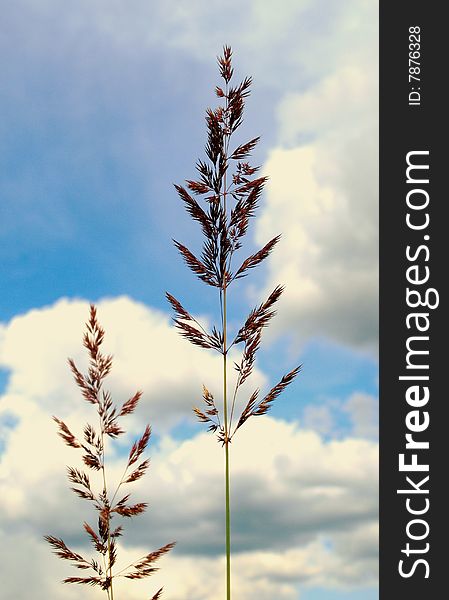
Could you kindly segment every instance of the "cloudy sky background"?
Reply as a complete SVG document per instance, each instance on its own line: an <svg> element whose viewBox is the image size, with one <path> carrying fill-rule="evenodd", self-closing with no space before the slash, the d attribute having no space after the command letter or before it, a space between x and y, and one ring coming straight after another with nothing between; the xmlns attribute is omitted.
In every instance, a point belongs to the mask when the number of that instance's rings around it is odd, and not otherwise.
<svg viewBox="0 0 449 600"><path fill-rule="evenodd" d="M66 367L67 355L83 363L81 338L90 300L98 303L100 320L107 330L106 349L116 357L109 386L119 401L141 388L145 394L137 415L129 420L127 443L131 443L147 421L153 425L150 473L136 487L136 497L151 501L148 513L128 525L121 554L123 564L175 538L178 548L160 563L161 572L142 583L126 583L127 599L149 598L162 584L168 600L221 600L224 596L222 451L191 417L191 406L198 403L202 382L212 387L219 359L189 345L174 332L163 294L166 288L211 323L217 317L214 291L194 280L170 243L173 237L194 246L199 232L185 214L171 184L193 177L195 160L204 154L204 108L217 102L212 92L218 80L215 58L224 43L232 44L237 77L253 74L254 84L244 126L245 137L263 136L254 158L270 177L259 213L247 237L248 253L282 231L283 239L264 267L236 286L229 310L234 325L279 282L287 285L277 316L266 335L252 384L268 387L300 361L305 370L267 416L250 420L233 443L233 559L235 600L375 600L377 593L377 6L375 0L286 0L277 5L266 0L248 2L116 0L20 0L2 3L0 62L3 84L0 96L0 265L0 522L2 599L26 600L32 588L34 600L71 600L79 597L80 589L60 586L60 578L75 574L45 547L41 535L52 532L83 550L82 521L90 517L88 505L69 493L63 466L76 463L76 452L64 447L55 434L52 413L80 428L92 413L79 396ZM109 455L112 472L119 473L120 447ZM96 599L102 593L87 589L82 597Z"/></svg>

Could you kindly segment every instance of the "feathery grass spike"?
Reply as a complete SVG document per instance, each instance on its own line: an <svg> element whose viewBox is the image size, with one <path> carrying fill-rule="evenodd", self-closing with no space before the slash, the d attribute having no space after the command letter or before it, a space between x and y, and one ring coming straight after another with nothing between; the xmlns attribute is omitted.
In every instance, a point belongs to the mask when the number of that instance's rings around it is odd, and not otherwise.
<svg viewBox="0 0 449 600"><path fill-rule="evenodd" d="M114 405L111 395L102 385L112 366L112 357L101 352L104 332L97 320L96 308L91 304L90 318L86 325L87 329L83 340L89 356L89 366L86 375L80 372L73 360L69 358L69 364L76 382L85 400L96 407L98 418L98 430L91 424L86 424L82 436L76 437L64 422L53 416L58 426L58 434L69 447L81 449L83 463L93 471L100 472L102 483L99 490L93 489L89 475L77 468L67 467L68 481L75 486L71 488L78 497L90 501L98 514L97 529L85 521L83 527L99 558L86 559L66 546L63 540L50 535L44 536L57 556L71 562L75 568L92 572L84 577L67 577L63 583L81 584L98 587L106 593L108 600L114 600L114 581L117 577L140 579L148 576L158 569L153 564L174 547L174 542L166 545L118 571L114 569L117 559L116 539L122 535L122 525L112 528L112 522L117 516L131 518L145 512L147 503L129 503L129 492L118 500L117 496L124 486L141 478L149 466L149 459L140 460L151 437L151 429L148 424L142 435L132 446L121 479L111 488L107 471L105 446L108 438L115 439L125 432L119 424L119 418L133 413L142 395L140 391L124 402L120 408ZM163 592L161 588L151 599L158 600Z"/></svg>
<svg viewBox="0 0 449 600"><path fill-rule="evenodd" d="M210 431L215 432L225 451L225 530L226 566L226 599L231 600L231 526L230 503L230 443L237 430L251 417L265 414L279 395L292 381L299 372L300 366L289 373L259 401L259 390L253 392L237 419L233 420L239 406L238 395L241 387L252 373L263 330L275 314L274 306L283 292L283 286L277 286L266 301L252 310L233 341L229 344L227 326L227 306L230 286L233 282L246 276L270 255L281 236L276 236L262 248L246 258L237 260L238 251L242 248L242 239L247 233L250 220L254 217L267 178L257 176L258 168L247 161L259 141L259 136L237 146L233 141L233 135L242 124L245 102L250 93L252 79L248 77L238 84L233 84L232 50L226 45L218 59L219 70L223 83L215 88L215 93L222 103L218 108L206 110L207 140L205 150L208 161L198 160L196 164L199 180L186 180L186 187L174 185L188 213L201 227L203 246L200 258L196 256L183 244L175 240L176 246L187 265L201 281L218 289L221 321L220 328L213 327L209 333L199 324L175 297L167 293L167 298L175 313L174 321L181 334L196 346L217 351L222 355L223 365L222 387L223 391L222 413L217 409L214 398L207 388L203 389L204 409L193 408L197 418L208 425ZM234 364L237 376L232 398L228 397L228 355L231 348L243 344L241 361Z"/></svg>

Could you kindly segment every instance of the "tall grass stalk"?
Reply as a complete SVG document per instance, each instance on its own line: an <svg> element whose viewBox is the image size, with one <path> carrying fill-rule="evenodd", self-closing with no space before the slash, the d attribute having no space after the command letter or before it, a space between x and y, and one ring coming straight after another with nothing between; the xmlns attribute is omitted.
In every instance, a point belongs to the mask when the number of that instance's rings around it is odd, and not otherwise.
<svg viewBox="0 0 449 600"><path fill-rule="evenodd" d="M91 305L83 341L89 356L89 366L86 374L81 373L73 360L69 358L69 364L76 383L84 399L95 407L98 415L98 429L88 423L84 428L82 436L75 436L66 424L57 417L53 417L58 426L58 434L68 446L81 451L84 464L92 471L100 473L101 485L96 491L87 473L77 468L67 467L68 479L75 487L71 488L75 494L91 503L98 516L96 528L84 522L84 529L99 558L87 559L70 549L63 540L51 535L45 536L46 541L51 545L56 555L71 562L78 569L91 571L90 576L65 578L63 583L82 584L100 587L107 595L108 600L115 600L113 581L120 576L129 579L141 579L150 575L156 570L155 562L174 547L174 543L170 543L148 554L119 570L114 570L117 559L116 539L123 533L123 526L112 527L113 519L119 517L132 518L146 511L147 503L129 503L130 493L123 493L123 487L143 477L149 465L149 459L141 459L150 439L152 429L147 425L141 437L132 444L121 478L114 486L110 487L106 461L106 439L115 439L125 433L118 420L134 412L142 395L140 391L122 404L120 408L114 404L110 393L104 389L103 384L112 367L112 356L102 354L100 348L103 342L105 332L98 323L95 306ZM153 595L152 600L160 600L162 588Z"/></svg>
<svg viewBox="0 0 449 600"><path fill-rule="evenodd" d="M300 366L287 373L261 400L257 388L248 398L245 405L239 409L239 418L235 418L238 396L241 387L252 373L263 330L275 314L274 306L283 292L283 286L277 286L267 300L252 310L233 339L228 336L228 303L230 286L267 258L279 240L280 235L272 239L260 250L235 264L251 219L254 215L267 178L255 176L259 169L246 162L259 140L258 136L231 149L232 137L242 124L245 102L250 93L252 80L249 76L234 86L231 47L225 46L218 62L222 84L214 90L223 103L220 107L206 110L207 141L205 149L207 161L198 160L196 167L200 179L186 181L186 186L175 185L176 189L190 216L200 224L204 240L200 259L180 242L174 241L186 264L201 281L218 290L221 321L221 327L213 327L209 332L170 293L165 294L175 313L174 321L181 334L195 345L221 353L223 363L223 395L222 410L218 409L213 395L204 385L203 389L204 409L193 408L200 421L209 424L209 430L217 434L218 440L224 447L225 459L225 537L226 559L226 599L231 600L231 518L230 495L230 444L236 432L250 417L265 415L273 402L298 374ZM242 345L240 361L233 363L237 373L232 398L228 394L229 351ZM194 196L203 198L201 204Z"/></svg>

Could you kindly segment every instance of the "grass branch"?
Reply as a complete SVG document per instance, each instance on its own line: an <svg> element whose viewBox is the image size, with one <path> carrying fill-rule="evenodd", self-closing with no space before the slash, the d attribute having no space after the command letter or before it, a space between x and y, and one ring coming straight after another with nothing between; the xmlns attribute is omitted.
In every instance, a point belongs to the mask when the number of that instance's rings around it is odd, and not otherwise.
<svg viewBox="0 0 449 600"><path fill-rule="evenodd" d="M263 329L274 314L272 307L283 291L279 285L265 303L253 309L234 340L228 345L228 289L233 282L244 277L267 258L279 240L279 236L271 240L261 249L244 260L233 274L233 258L241 246L250 221L254 215L267 178L256 176L259 166L251 166L248 159L260 138L254 138L230 151L233 135L242 124L245 102L250 93L252 79L248 76L236 85L233 80L232 49L225 45L222 54L217 58L222 83L215 88L216 95L225 103L214 109L208 108L206 112L207 136L205 150L207 161L197 160L196 167L200 177L197 181L186 180L187 189L176 184L176 189L188 212L200 225L204 236L203 253L200 260L184 245L174 242L188 267L195 273L199 280L218 289L221 332L213 328L212 334L177 324L183 336L196 345L208 349L221 347L223 367L222 376L223 402L223 414L221 419L212 394L204 387L205 409L193 408L200 421L209 425L209 430L215 433L225 452L225 540L226 562L226 600L231 600L231 510L230 487L231 474L230 445L232 436L250 417L266 414L272 403L297 374L298 368L291 371L258 403L259 389L252 393L245 407L242 407L235 429L231 432L234 415L237 410L237 394L240 387L252 373ZM230 349L243 343L242 360L236 367L239 372L231 403L228 402L228 358ZM171 294L166 294L177 315L192 320L191 316ZM203 206L189 192L203 198Z"/></svg>
<svg viewBox="0 0 449 600"><path fill-rule="evenodd" d="M121 486L126 483L131 483L143 476L148 465L148 459L141 462L125 480L129 467L138 461L149 442L151 430L148 425L141 438L133 444L122 476L113 497L109 501L106 461L106 443L125 433L118 419L134 412L142 393L138 392L119 407L113 403L111 393L103 391L103 383L112 366L112 359L110 355L104 355L101 350L104 336L104 331L98 323L95 305L90 306L90 318L86 325L84 344L89 354L89 367L86 375L80 372L73 360L69 360L70 367L83 397L87 402L96 406L99 422L99 434L90 423L84 427L84 442L74 435L63 421L54 417L59 429L58 433L66 445L83 451L82 460L88 469L101 473L102 490L97 492L91 488L89 475L77 468L68 467L69 481L77 486L72 489L79 497L93 502L98 514L98 528L94 529L86 521L83 527L99 557L88 560L69 549L62 540L53 536L45 536L46 541L51 545L56 555L63 559L71 561L78 568L92 571L87 577L67 577L63 583L81 584L99 587L106 595L109 600L114 600L114 567L116 560L116 540L122 533L122 525L112 531L111 526L113 516L132 518L143 512L146 507L146 503L128 504L129 493L114 504L115 498ZM124 576L132 579L139 579L151 575L154 570L151 564L174 546L173 542L149 554L126 568L132 570ZM153 600L160 597L162 591L160 590L153 596Z"/></svg>

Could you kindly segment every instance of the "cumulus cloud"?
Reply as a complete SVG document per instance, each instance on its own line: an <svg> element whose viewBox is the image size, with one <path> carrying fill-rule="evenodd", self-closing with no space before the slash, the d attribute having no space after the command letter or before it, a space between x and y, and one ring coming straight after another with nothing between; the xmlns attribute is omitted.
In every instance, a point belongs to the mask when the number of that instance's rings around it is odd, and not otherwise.
<svg viewBox="0 0 449 600"><path fill-rule="evenodd" d="M348 414L352 422L353 428L353 434L358 437L377 439L378 435L379 422L378 405L378 401L367 393L354 392L344 405L344 409Z"/></svg>
<svg viewBox="0 0 449 600"><path fill-rule="evenodd" d="M271 177L267 187L267 199L256 227L256 240L261 245L269 237L283 231L283 237L276 252L269 259L269 288L278 282L286 282L287 289L274 327L283 332L295 332L297 340L305 341L311 337L326 337L351 347L372 351L376 348L378 331L377 312L378 267L377 244L378 235L377 142L377 124L376 89L369 71L361 65L341 68L305 93L286 96L279 109L280 142L270 153L263 170Z"/></svg>
<svg viewBox="0 0 449 600"><path fill-rule="evenodd" d="M377 398L369 394L358 392L352 392L348 398L342 399L330 399L324 400L319 404L308 404L303 408L302 423L305 428L309 428L327 437L336 437L341 438L349 435L353 437L374 440L378 440L379 416L378 411L379 407Z"/></svg>
<svg viewBox="0 0 449 600"><path fill-rule="evenodd" d="M233 537L236 584L239 600L251 600L255 590L268 600L278 587L280 598L297 599L299 585L350 587L376 583L377 518L376 497L377 449L375 444L358 440L324 443L316 433L299 429L294 425L266 417L251 423L232 449L233 471ZM187 600L194 590L197 598L220 598L223 569L222 546L223 535L221 449L214 439L204 433L178 444L167 438L159 450L152 452L152 466L148 477L135 488L135 498L150 499L150 510L131 526L127 525L126 546L120 551L121 565L145 553L147 549L173 539L178 541L177 551L163 562L161 573L146 585L165 585L168 594L175 600ZM86 551L81 534L81 523L86 517L86 505L70 496L62 477L63 464L68 455L55 452L52 446L37 458L50 468L34 474L34 454L13 459L15 483L4 481L2 487L2 509L9 519L3 534L7 542L19 552L30 538L41 568L29 573L38 589L41 577L46 580L67 575L68 569L52 563L38 544L40 535L49 531L60 535L82 553ZM18 484L24 492L22 510L14 503L9 503L11 492ZM141 587L127 583L125 588L128 597L137 600ZM16 448L12 442L3 460L8 465ZM24 594L15 578L10 583L20 599ZM20 437L30 433L19 426L13 435ZM119 468L114 460L111 471L117 475ZM59 598L73 598L71 589ZM41 600L49 591L45 583ZM3 580L11 580L10 573Z"/></svg>
<svg viewBox="0 0 449 600"><path fill-rule="evenodd" d="M218 379L222 369L220 357L193 346L181 337L171 324L168 314L151 308L125 297L99 302L98 319L106 331L104 351L114 356L113 370L107 382L118 401L123 401L138 389L143 389L142 410L159 432L183 420L191 418L192 408L200 402L203 382L214 394L213 382ZM86 352L82 345L83 326L89 315L89 307L86 301L62 299L52 306L34 310L14 318L3 330L3 338L0 353L0 366L10 371L8 394L18 395L38 403L52 414L58 413L62 417L78 409L79 395L66 362L67 357L72 357L82 370L87 366ZM256 369L252 385L265 386L265 377Z"/></svg>
<svg viewBox="0 0 449 600"><path fill-rule="evenodd" d="M230 0L224 5L218 0L193 0L187 5L174 0L168 0L164 3L150 4L144 0L134 0L131 11L127 2L116 2L112 5L106 0L98 0L94 3L85 0L63 7L55 0L25 0L24 7L10 10L10 18L15 19L26 8L33 11L39 22L51 15L58 28L47 25L62 47L81 35L86 38L87 47L78 49L81 55L94 48L102 54L105 46L114 53L130 56L146 54L159 47L181 51L202 62L209 61L226 42L238 47L241 65L256 74L258 79L277 87L283 87L291 81L293 73L305 81L315 79L348 58L348 49L358 47L360 56L370 51L366 35L375 37L376 7L372 2L356 0L338 4L322 0L284 0L281 9L268 0L251 0L246 4L244 14L239 0Z"/></svg>
<svg viewBox="0 0 449 600"><path fill-rule="evenodd" d="M328 435L335 431L335 427L336 423L333 407L323 403L319 405L310 404L305 407L303 413L303 425L307 428L309 428L323 435Z"/></svg>
<svg viewBox="0 0 449 600"><path fill-rule="evenodd" d="M360 127L376 124L377 115L377 80L360 65L348 64L341 67L306 90L294 93L288 92L283 98L278 107L279 126L279 139L286 144L293 144L302 138L335 135L351 136L360 132ZM329 168L325 165L325 172Z"/></svg>
<svg viewBox="0 0 449 600"><path fill-rule="evenodd" d="M268 416L250 419L232 443L233 540L236 588L239 600L276 597L287 600L299 598L298 585L352 587L376 582L377 444L366 440L353 438L326 441L316 432ZM57 580L67 575L69 570L49 553L41 539L44 533L59 535L81 552L87 552L81 528L89 510L87 504L72 495L64 480L64 464L78 466L77 451L64 446L56 435L50 416L56 409L77 430L91 414L90 405L64 391L72 383L65 379L65 355L79 346L79 335L88 308L86 302L64 300L49 308L24 315L3 328L2 364L11 369L10 383L1 400L2 411L15 426L6 428L0 478L0 508L4 516L1 533L3 545L12 549L7 562L0 567L6 592L19 600L27 596L27 585L36 590L36 600L54 598L73 599L80 591L58 586ZM222 449L211 434L200 433L188 440L176 441L167 432L151 450L152 462L149 475L134 485L134 498L151 502L148 513L128 525L121 554L125 562L175 538L178 544L175 552L161 563L161 572L144 586L126 583L126 596L133 600L163 584L173 600L187 600L192 597L217 600L222 596L223 550L223 494ZM116 388L125 387L143 372L143 367L133 371L133 357L142 350L135 337L161 341L161 354L169 325L158 312L123 298L101 302L98 313L110 334L106 339L115 352ZM185 373L182 391L175 378L164 383L167 401L178 407L171 384L187 405L190 392ZM164 378L163 361L154 359L144 362L148 384L157 376ZM111 453L108 457L110 481L118 480L121 474L121 453ZM172 346L172 353L192 366L189 346ZM21 576L23 559L32 561L26 584ZM94 597L90 590L82 590L86 598ZM141 420L147 408L144 404L138 415ZM212 376L213 363L204 365ZM162 408L156 403L155 421ZM134 429L143 428L136 419Z"/></svg>

